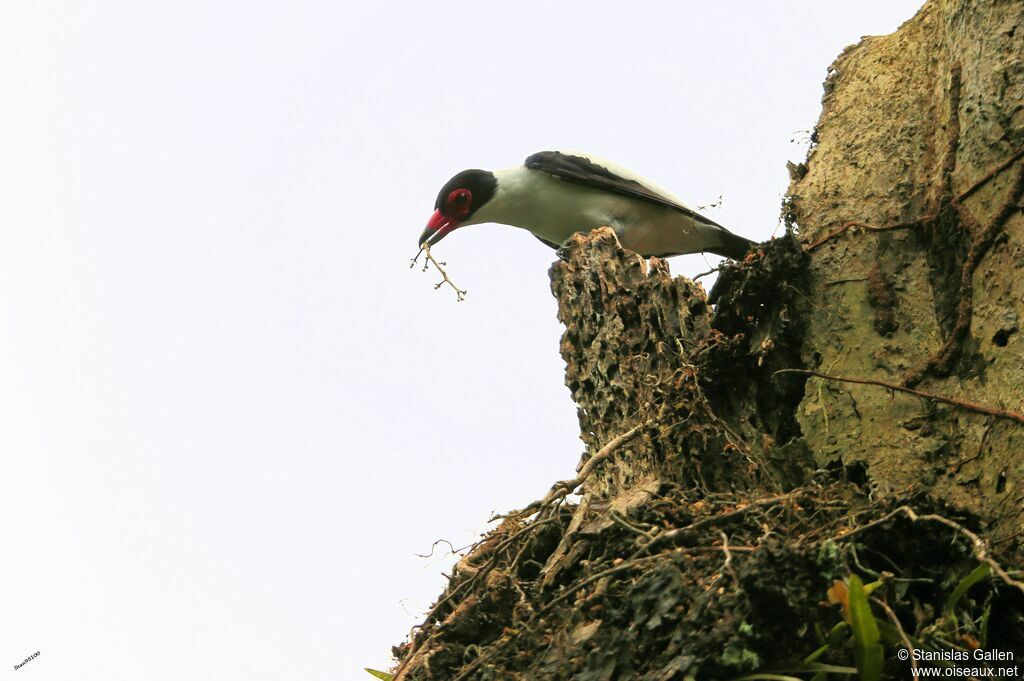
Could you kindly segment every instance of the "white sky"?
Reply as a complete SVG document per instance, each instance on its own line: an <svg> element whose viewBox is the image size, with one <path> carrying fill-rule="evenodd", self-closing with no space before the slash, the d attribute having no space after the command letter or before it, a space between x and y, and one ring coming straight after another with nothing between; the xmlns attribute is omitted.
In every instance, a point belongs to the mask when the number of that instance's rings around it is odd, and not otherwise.
<svg viewBox="0 0 1024 681"><path fill-rule="evenodd" d="M805 146L790 143L815 124L827 64L860 35L888 33L913 14L921 0L541 3L149 2L56 2L4 0L0 5L0 443L0 678L138 680L368 679L361 666L387 667L391 650L440 591L450 559L418 559L438 537L469 544L491 512L521 506L573 472L582 448L557 346L560 330L546 272L554 254L524 231L494 226L465 228L437 247L455 281L470 291L464 304L407 265L440 185L459 169L511 166L542 148L582 148L637 170L696 205L725 201L708 215L735 231L763 240L775 230L788 160L802 160ZM677 274L707 270L702 257L674 259ZM42 655L16 672L13 667L38 649Z"/></svg>

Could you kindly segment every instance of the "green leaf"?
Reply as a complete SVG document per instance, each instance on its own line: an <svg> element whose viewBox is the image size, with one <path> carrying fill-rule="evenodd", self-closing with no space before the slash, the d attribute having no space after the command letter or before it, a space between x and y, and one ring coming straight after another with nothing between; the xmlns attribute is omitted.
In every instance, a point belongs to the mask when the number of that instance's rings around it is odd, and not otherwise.
<svg viewBox="0 0 1024 681"><path fill-rule="evenodd" d="M835 665L820 663L813 663L806 665L806 671L811 672L839 674L852 675L859 671L853 667Z"/></svg>
<svg viewBox="0 0 1024 681"><path fill-rule="evenodd" d="M805 664L812 663L819 659L823 654L829 650L831 646L827 643L817 649L801 661Z"/></svg>
<svg viewBox="0 0 1024 681"><path fill-rule="evenodd" d="M795 666L784 666L771 667L757 673L786 674L794 674L817 673L824 672L829 673L853 675L858 673L857 668L823 663L811 662L813 663L802 663Z"/></svg>
<svg viewBox="0 0 1024 681"><path fill-rule="evenodd" d="M389 673L376 670L369 668L364 668L364 670L374 677L383 681L392 681L393 675Z"/></svg>
<svg viewBox="0 0 1024 681"><path fill-rule="evenodd" d="M881 579L871 583L863 586L863 589L866 596L872 594L875 590L884 585L884 583Z"/></svg>
<svg viewBox="0 0 1024 681"><path fill-rule="evenodd" d="M883 650L880 640L880 634L865 591L863 583L857 575L851 575L848 582L849 592L848 596L851 625L855 645L854 650L855 658L861 681L880 681L883 665Z"/></svg>
<svg viewBox="0 0 1024 681"><path fill-rule="evenodd" d="M899 646L903 644L903 638L898 629L888 621L876 619L876 625L879 630L881 640L884 644L892 646Z"/></svg>
<svg viewBox="0 0 1024 681"><path fill-rule="evenodd" d="M829 633L828 638L828 643L833 646L839 646L845 639L849 626L844 620L835 625Z"/></svg>
<svg viewBox="0 0 1024 681"><path fill-rule="evenodd" d="M985 609L979 621L979 639L981 644L981 648L983 649L987 648L988 640L988 628L991 610L991 605L988 605Z"/></svg>
<svg viewBox="0 0 1024 681"><path fill-rule="evenodd" d="M972 586L988 576L990 572L990 567L986 562L978 566L960 581L948 598L945 604L945 611L950 614L953 614L954 608Z"/></svg>

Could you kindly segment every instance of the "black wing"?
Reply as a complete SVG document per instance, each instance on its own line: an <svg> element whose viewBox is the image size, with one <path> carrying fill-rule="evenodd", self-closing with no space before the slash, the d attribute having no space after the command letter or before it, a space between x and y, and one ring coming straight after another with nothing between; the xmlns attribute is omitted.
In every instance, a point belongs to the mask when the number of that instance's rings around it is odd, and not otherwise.
<svg viewBox="0 0 1024 681"><path fill-rule="evenodd" d="M590 186L599 189L671 208L707 225L722 228L718 224L688 208L677 203L648 188L635 180L621 177L608 169L586 157L566 154L556 151L544 151L533 154L526 159L525 166L530 169L544 172L564 180Z"/></svg>
<svg viewBox="0 0 1024 681"><path fill-rule="evenodd" d="M533 236L546 245L553 249L557 250L560 246L557 244L534 234Z"/></svg>

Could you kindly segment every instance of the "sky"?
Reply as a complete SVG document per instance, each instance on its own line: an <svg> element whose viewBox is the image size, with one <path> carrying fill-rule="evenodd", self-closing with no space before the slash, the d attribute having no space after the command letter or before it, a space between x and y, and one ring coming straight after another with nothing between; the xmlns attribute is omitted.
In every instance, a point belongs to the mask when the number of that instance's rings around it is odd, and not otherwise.
<svg viewBox="0 0 1024 681"><path fill-rule="evenodd" d="M830 61L862 35L889 33L914 14L921 0L806 0L694 2L426 3L3 0L0 7L0 541L0 679L319 681L370 678L360 668L389 666L391 646L400 642L441 591L453 559L443 548L423 559L437 538L461 547L475 540L491 514L524 506L573 472L583 450L557 344L561 332L547 274L554 253L523 230L493 225L466 227L435 248L453 280L469 292L464 303L409 263L440 186L460 169L509 167L544 149L583 149L630 167L699 207L715 221L759 241L776 234L788 160L803 161ZM696 255L671 260L676 274L697 274L717 260Z"/></svg>

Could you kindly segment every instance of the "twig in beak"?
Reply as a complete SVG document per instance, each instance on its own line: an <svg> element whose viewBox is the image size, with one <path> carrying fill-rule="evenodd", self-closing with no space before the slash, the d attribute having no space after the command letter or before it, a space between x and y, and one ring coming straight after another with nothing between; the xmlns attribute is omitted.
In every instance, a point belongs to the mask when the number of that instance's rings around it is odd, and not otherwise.
<svg viewBox="0 0 1024 681"><path fill-rule="evenodd" d="M415 257L410 261L410 268L414 267L416 264L419 257L423 252L425 247L421 246Z"/></svg>
<svg viewBox="0 0 1024 681"><path fill-rule="evenodd" d="M417 254L411 261L410 268L414 266L417 262L420 254L425 254L425 259L422 271L426 272L430 264L433 264L442 277L442 281L434 285L436 290L447 284L456 292L458 302L462 302L465 298L467 291L457 287L444 270L445 262L440 262L434 258L430 252L430 243L425 243Z"/></svg>

